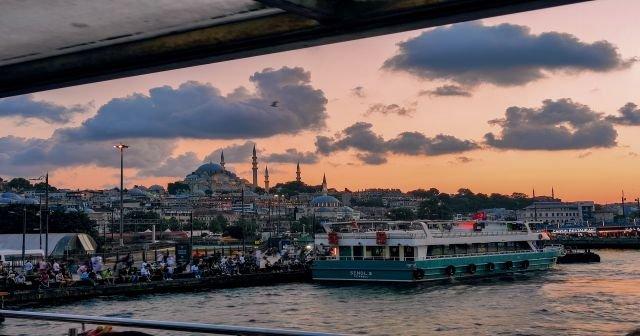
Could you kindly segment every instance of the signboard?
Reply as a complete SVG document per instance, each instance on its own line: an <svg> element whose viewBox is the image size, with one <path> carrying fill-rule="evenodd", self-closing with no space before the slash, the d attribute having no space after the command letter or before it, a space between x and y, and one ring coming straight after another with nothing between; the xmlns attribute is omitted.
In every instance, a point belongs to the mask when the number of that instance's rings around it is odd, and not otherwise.
<svg viewBox="0 0 640 336"><path fill-rule="evenodd" d="M191 260L191 253L192 253L190 244L182 243L180 243L175 245L176 262L180 264L181 263L189 263Z"/></svg>

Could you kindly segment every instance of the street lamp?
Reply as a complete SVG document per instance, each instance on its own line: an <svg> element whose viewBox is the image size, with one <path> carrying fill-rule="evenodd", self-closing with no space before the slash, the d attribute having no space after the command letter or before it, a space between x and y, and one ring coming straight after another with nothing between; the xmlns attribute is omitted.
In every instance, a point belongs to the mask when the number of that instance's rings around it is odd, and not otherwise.
<svg viewBox="0 0 640 336"><path fill-rule="evenodd" d="M123 200L123 157L124 149L129 148L129 146L121 143L113 147L120 151L120 236L119 243L120 241L120 246L124 246L123 238L124 216L123 211L124 213Z"/></svg>

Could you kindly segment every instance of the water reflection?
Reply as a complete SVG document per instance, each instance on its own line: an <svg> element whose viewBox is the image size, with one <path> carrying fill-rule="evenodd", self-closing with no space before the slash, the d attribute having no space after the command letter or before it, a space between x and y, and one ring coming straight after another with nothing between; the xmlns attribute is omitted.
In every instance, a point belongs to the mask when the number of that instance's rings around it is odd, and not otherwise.
<svg viewBox="0 0 640 336"><path fill-rule="evenodd" d="M622 335L640 325L640 311L636 310L640 298L640 273L637 263L640 251L600 251L603 263L586 265L561 265L555 270L539 276L527 276L510 279L487 279L447 284L395 285L363 284L296 284L268 287L226 289L195 293L150 295L133 298L121 297L95 299L68 305L39 308L45 311L141 318L303 329L375 335ZM9 320L0 329L3 335L64 334L70 325ZM157 333L164 336L172 333Z"/></svg>

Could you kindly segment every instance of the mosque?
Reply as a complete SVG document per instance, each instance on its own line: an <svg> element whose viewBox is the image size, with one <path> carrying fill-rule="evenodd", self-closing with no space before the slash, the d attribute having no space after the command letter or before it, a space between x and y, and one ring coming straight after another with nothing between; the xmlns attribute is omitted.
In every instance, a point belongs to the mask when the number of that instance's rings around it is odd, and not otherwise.
<svg viewBox="0 0 640 336"><path fill-rule="evenodd" d="M220 163L209 162L202 165L193 172L186 176L183 182L188 185L192 194L199 195L205 195L215 193L230 193L239 192L244 188L251 190L258 187L258 159L255 145L254 144L252 156L252 181L241 178L234 173L226 169L225 165L224 152L221 152ZM265 183L264 188L267 193L269 192L269 177L268 168L265 168ZM296 180L300 183L301 177L300 166L298 162L296 173Z"/></svg>
<svg viewBox="0 0 640 336"><path fill-rule="evenodd" d="M347 206L342 206L341 202L336 198L328 194L328 188L326 179L326 175L323 175L322 188L321 194L313 198L310 203L310 210L315 217L324 220L335 221L352 220L356 220L360 219L361 213Z"/></svg>

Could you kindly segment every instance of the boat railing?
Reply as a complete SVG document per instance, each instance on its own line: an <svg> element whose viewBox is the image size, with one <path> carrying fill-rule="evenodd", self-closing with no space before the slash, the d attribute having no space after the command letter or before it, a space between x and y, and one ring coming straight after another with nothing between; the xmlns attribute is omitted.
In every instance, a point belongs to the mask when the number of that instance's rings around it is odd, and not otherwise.
<svg viewBox="0 0 640 336"><path fill-rule="evenodd" d="M465 237L488 236L504 236L509 235L507 236L520 235L527 235L531 232L525 231L475 231L471 232L432 232L431 236L435 238L446 238Z"/></svg>
<svg viewBox="0 0 640 336"><path fill-rule="evenodd" d="M11 318L31 320L40 320L73 323L79 323L82 327L83 332L86 324L96 325L120 326L129 328L152 329L156 330L225 335L288 335L311 336L337 336L341 334L308 331L287 329L281 329L212 324L185 322L162 321L156 320L144 320L127 318L92 316L67 314L23 311L4 310L0 310L0 317L7 319ZM69 328L69 335L77 335L77 328Z"/></svg>
<svg viewBox="0 0 640 336"><path fill-rule="evenodd" d="M454 254L438 255L422 257L405 257L403 261L427 260L449 258L457 258L473 256L482 256L505 255L524 253L532 253L545 252L545 249L529 249L525 250L502 251L486 252L481 252L458 254ZM318 256L315 260L367 260L390 261L398 261L403 259L397 257L376 257L354 256L356 257L348 256Z"/></svg>
<svg viewBox="0 0 640 336"><path fill-rule="evenodd" d="M339 237L342 239L377 239L376 230L371 232L337 232ZM382 231L387 233L388 239L426 239L427 237L424 233L412 232L394 232ZM328 234L317 234L315 238L323 238L328 237Z"/></svg>

